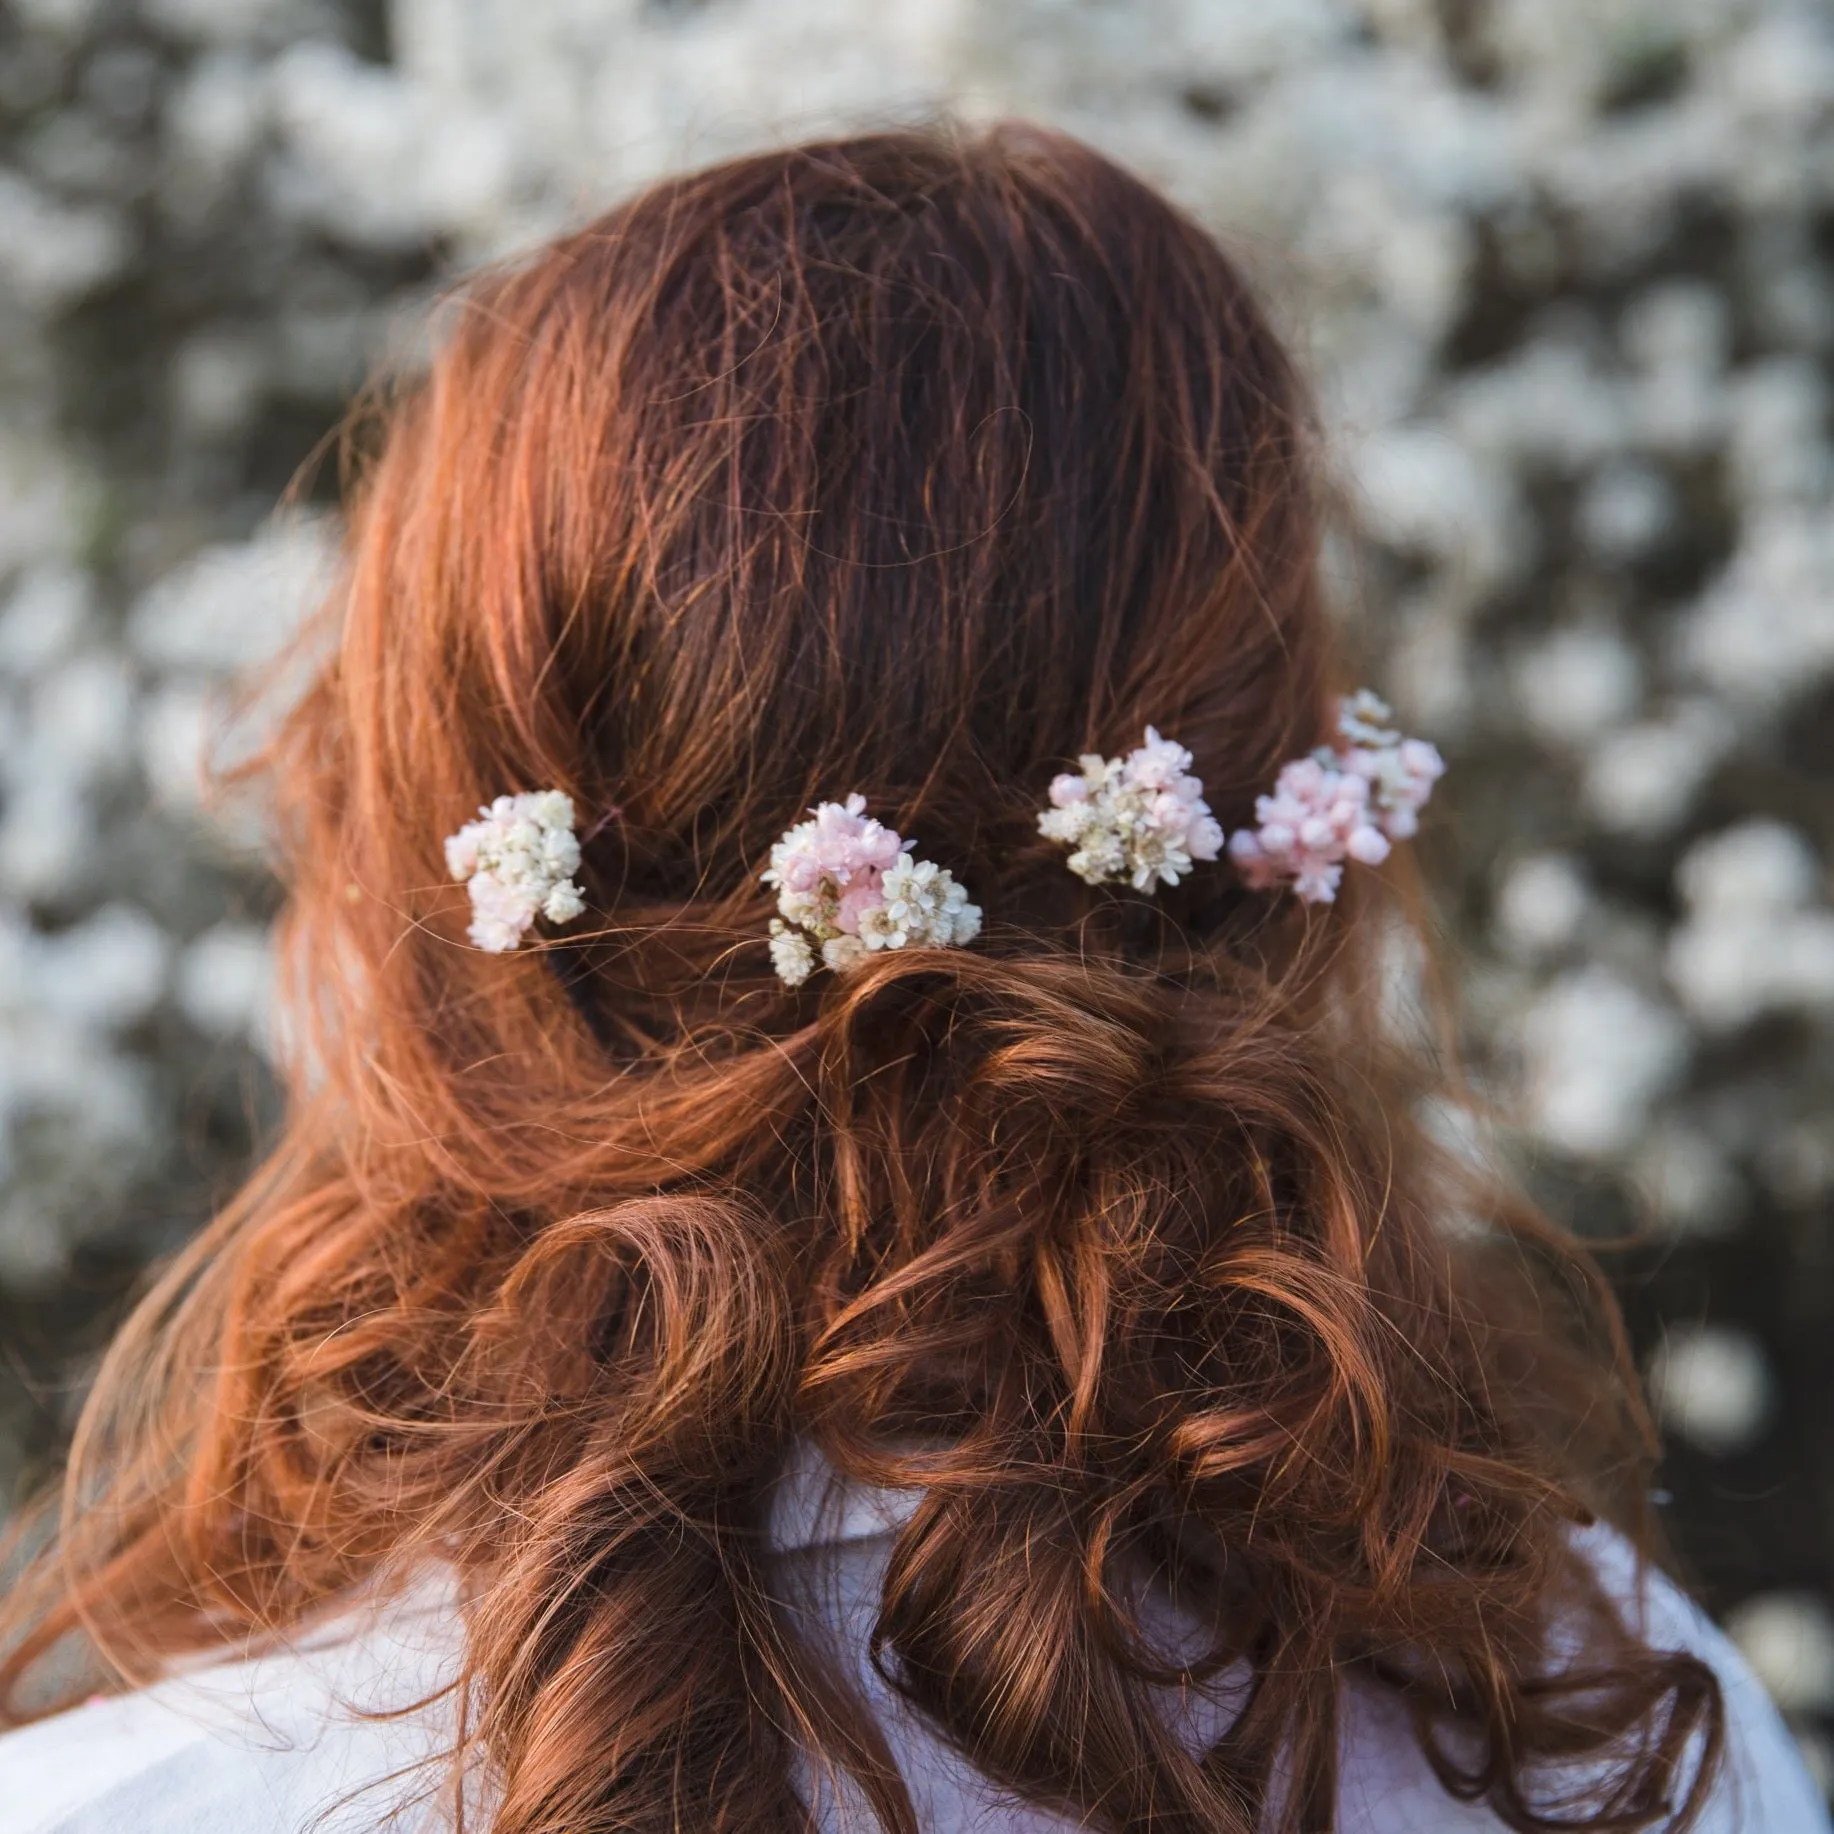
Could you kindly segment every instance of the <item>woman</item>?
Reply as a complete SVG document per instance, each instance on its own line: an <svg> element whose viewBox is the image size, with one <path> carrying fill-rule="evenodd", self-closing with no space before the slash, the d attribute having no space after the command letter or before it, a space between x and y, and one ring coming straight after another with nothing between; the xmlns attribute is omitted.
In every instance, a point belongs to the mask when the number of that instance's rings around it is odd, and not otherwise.
<svg viewBox="0 0 1834 1834"><path fill-rule="evenodd" d="M1730 1649L1645 1561L1646 1426L1610 1302L1581 1251L1508 1192L1434 1152L1415 1117L1447 1080L1383 986L1411 926L1403 843L1439 766L1369 695L1341 701L1319 581L1307 414L1291 362L1217 246L1142 184L1071 141L1020 128L970 140L898 133L768 154L660 186L464 297L425 384L396 406L354 502L347 569L305 693L266 760L287 855L291 1116L271 1159L138 1310L104 1367L74 1447L59 1529L5 1609L14 1710L38 1713L108 1674L107 1696L0 1739L0 1796L27 1830L484 1826L499 1834L870 1826L1225 1831L1826 1827L1782 1729Z"/></svg>

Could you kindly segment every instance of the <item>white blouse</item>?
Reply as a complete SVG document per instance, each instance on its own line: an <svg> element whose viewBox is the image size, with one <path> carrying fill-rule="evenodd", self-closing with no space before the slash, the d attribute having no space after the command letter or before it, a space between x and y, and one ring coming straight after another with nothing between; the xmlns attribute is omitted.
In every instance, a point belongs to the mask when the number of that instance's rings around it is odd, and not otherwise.
<svg viewBox="0 0 1834 1834"><path fill-rule="evenodd" d="M0 1737L0 1834L436 1834L449 1825L440 1759L452 1736L450 1702L421 1705L456 1675L463 1638L448 1576L432 1574L416 1591L382 1605L352 1610L268 1653L191 1668L143 1691L79 1707ZM982 1777L882 1682L866 1652L891 1540L912 1506L908 1498L839 1488L814 1454L806 1455L777 1491L770 1533L784 1587L814 1635L851 1669L882 1723L924 1829L941 1834L1071 1834L1078 1824L1009 1797ZM1586 1531L1583 1545L1616 1595L1638 1605L1649 1641L1702 1656L1720 1676L1728 1717L1727 1759L1698 1834L1829 1834L1829 1818L1782 1722L1732 1646L1684 1596L1658 1574L1639 1579L1631 1549L1609 1530ZM1500 1825L1486 1809L1449 1799L1426 1766L1399 1703L1372 1684L1345 1682L1339 1793L1339 1834L1498 1834ZM858 1824L832 1801L817 1798L817 1819L826 1829Z"/></svg>

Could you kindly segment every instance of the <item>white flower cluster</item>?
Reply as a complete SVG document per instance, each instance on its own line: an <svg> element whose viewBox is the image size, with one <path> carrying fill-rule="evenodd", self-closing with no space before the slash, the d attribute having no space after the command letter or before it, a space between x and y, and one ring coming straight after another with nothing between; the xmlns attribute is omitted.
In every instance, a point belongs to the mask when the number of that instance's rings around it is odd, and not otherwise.
<svg viewBox="0 0 1834 1834"><path fill-rule="evenodd" d="M1203 798L1201 780L1189 773L1192 753L1148 726L1144 744L1123 758L1086 754L1079 759L1080 774L1059 774L1049 788L1051 807L1039 813L1038 828L1042 834L1073 849L1066 863L1071 871L1091 885L1121 881L1150 894L1161 884L1175 886L1197 861L1214 861L1220 854L1224 835Z"/></svg>
<svg viewBox="0 0 1834 1834"><path fill-rule="evenodd" d="M778 889L778 915L770 925L770 954L776 973L788 986L799 986L820 964L837 971L856 965L874 950L958 946L971 942L980 932L983 914L945 868L913 857L914 845L866 814L864 798L854 793L844 803L821 803L810 819L788 830L773 848L763 882Z"/></svg>
<svg viewBox="0 0 1834 1834"><path fill-rule="evenodd" d="M495 954L515 950L538 916L560 925L579 917L585 908L582 890L572 879L581 859L571 799L559 790L500 796L445 842L446 863L453 879L467 883L473 914L468 933L476 947Z"/></svg>

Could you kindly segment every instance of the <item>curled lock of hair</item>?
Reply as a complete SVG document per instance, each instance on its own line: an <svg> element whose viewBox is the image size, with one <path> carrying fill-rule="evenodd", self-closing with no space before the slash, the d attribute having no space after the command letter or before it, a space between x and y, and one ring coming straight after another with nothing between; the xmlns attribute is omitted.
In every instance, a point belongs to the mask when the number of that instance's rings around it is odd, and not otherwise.
<svg viewBox="0 0 1834 1834"><path fill-rule="evenodd" d="M432 1558L457 1569L469 1641L460 1760L487 1781L494 1834L804 1828L803 1778L831 1771L895 1834L916 1823L883 1741L841 1672L800 1636L763 1548L768 1485L800 1436L853 1478L923 1493L891 1556L872 1646L880 1669L977 1764L1019 1793L1129 1834L1306 1834L1331 1825L1341 1690L1368 1687L1402 1717L1446 1787L1523 1830L1683 1827L1702 1801L1722 1733L1711 1671L1642 1644L1574 1552L1574 1525L1601 1511L1633 1529L1649 1446L1610 1303L1586 1257L1504 1188L1433 1148L1414 1118L1446 1076L1392 1017L1388 965L1414 928L1403 863L1357 872L1331 908L1248 888L1219 863L1148 899L1075 880L1035 819L1052 774L1158 724L1190 748L1225 828L1327 729L1337 666L1316 580L1317 515L1303 391L1239 274L1211 239L1147 188L1073 141L1016 128L977 137L896 133L769 153L661 185L452 303L428 377L390 404L354 500L346 576L314 642L314 672L265 759L285 854L290 1118L266 1165L147 1297L104 1364L71 1456L60 1529L0 1613L15 1708L42 1698L71 1638L130 1677L229 1634L277 1634L358 1587L397 1583ZM855 789L976 892L987 926L970 948L891 952L792 990L771 972L760 867L800 810ZM473 950L438 842L494 794L556 786L581 812L583 918L508 956ZM1178 1733L1166 1699L1209 1690L1230 1704L1208 1743ZM1170 1586L1196 1632L1168 1646L1149 1603Z"/></svg>

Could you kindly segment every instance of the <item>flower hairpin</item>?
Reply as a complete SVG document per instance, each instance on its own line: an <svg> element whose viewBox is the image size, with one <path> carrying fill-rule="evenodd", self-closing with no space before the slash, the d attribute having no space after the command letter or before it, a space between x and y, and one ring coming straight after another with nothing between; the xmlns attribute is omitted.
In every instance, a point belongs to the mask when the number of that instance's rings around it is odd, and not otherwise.
<svg viewBox="0 0 1834 1834"><path fill-rule="evenodd" d="M1148 894L1161 884L1175 886L1194 864L1218 859L1224 835L1203 798L1201 780L1189 773L1193 754L1148 726L1144 744L1123 758L1086 754L1079 759L1080 772L1058 775L1048 789L1051 805L1038 816L1038 831L1072 849L1066 865L1088 884L1122 882Z"/></svg>
<svg viewBox="0 0 1834 1834"><path fill-rule="evenodd" d="M496 954L515 950L539 915L556 924L565 924L583 914L584 894L572 878L582 859L571 798L558 790L500 796L445 842L445 859L452 878L467 883L473 915L467 934L479 949Z"/></svg>
<svg viewBox="0 0 1834 1834"><path fill-rule="evenodd" d="M855 965L876 949L958 946L972 941L980 932L983 913L946 869L914 857L914 844L865 814L865 798L853 793L844 803L822 802L809 819L788 830L773 847L761 882L777 889L778 916L771 921L769 948L774 969L786 986L800 986L820 964L838 972Z"/></svg>
<svg viewBox="0 0 1834 1834"><path fill-rule="evenodd" d="M1346 860L1375 866L1386 858L1394 841L1410 838L1418 829L1418 815L1446 767L1437 747L1394 730L1391 709L1367 688L1339 702L1337 745L1323 746L1282 768L1273 792L1256 800L1256 829L1239 831L1229 839L1229 855L1249 887L1265 890L1289 883L1301 901L1330 903L1336 898Z"/></svg>

